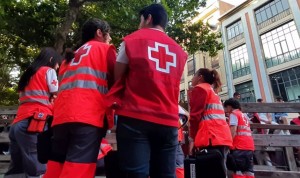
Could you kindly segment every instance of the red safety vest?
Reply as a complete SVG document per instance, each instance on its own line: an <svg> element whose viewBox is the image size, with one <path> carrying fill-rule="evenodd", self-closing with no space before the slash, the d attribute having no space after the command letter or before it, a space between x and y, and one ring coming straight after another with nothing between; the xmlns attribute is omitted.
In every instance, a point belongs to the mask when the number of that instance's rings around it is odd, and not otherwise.
<svg viewBox="0 0 300 178"><path fill-rule="evenodd" d="M231 134L230 129L226 121L224 109L219 97L214 91L210 85L205 83L204 84L200 84L195 87L201 87L206 91L208 95L206 103L206 108L201 117L201 120L199 124L198 131L195 138L194 143L195 141L195 147L200 147L200 148L204 147L213 146L232 146L232 138ZM206 102L204 101L198 101L201 102Z"/></svg>
<svg viewBox="0 0 300 178"><path fill-rule="evenodd" d="M294 118L291 122L292 122L296 125L300 126L300 115L298 118ZM300 134L300 131L298 130L294 130L296 131L292 131L292 134Z"/></svg>
<svg viewBox="0 0 300 178"><path fill-rule="evenodd" d="M231 114L235 115L238 119L238 123L236 133L236 135L233 140L233 149L246 150L250 150L254 151L255 147L254 148L254 143L248 119L244 115L240 110L234 110Z"/></svg>
<svg viewBox="0 0 300 178"><path fill-rule="evenodd" d="M41 67L32 77L29 82L29 83L25 88L25 90L20 92L19 95L20 106L19 106L16 117L12 123L16 123L20 121L28 118L34 115L35 112L45 113L43 114L47 115L52 115L52 111L53 107L49 100L50 98L50 91L49 91L46 79L46 74L49 69L52 69L49 67Z"/></svg>
<svg viewBox="0 0 300 178"><path fill-rule="evenodd" d="M300 116L298 117L293 119L292 122L295 123L295 124L300 126Z"/></svg>
<svg viewBox="0 0 300 178"><path fill-rule="evenodd" d="M61 69L63 74L59 88L59 92L54 105L54 116L53 125L55 125L72 122L77 122L89 124L98 127L103 127L103 121L106 110L103 99L108 90L107 87L107 57L110 46L106 44L97 41L91 40L79 48L75 53L75 57L65 68Z"/></svg>
<svg viewBox="0 0 300 178"><path fill-rule="evenodd" d="M66 72L68 64L67 65L66 60L63 60L59 68L58 77L59 85L60 87L60 83L62 79L64 73Z"/></svg>
<svg viewBox="0 0 300 178"><path fill-rule="evenodd" d="M129 61L129 71L125 79L125 89L121 100L122 102L120 108L116 109L116 114L168 126L178 127L178 103L179 87L181 78L187 58L187 55L178 44L163 32L153 29L141 29L125 37L124 39L126 51Z"/></svg>

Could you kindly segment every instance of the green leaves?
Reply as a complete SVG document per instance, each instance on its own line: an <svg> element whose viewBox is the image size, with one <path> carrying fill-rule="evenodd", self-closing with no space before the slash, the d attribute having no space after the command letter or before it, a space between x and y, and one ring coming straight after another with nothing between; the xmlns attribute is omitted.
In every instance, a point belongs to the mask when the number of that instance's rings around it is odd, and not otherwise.
<svg viewBox="0 0 300 178"><path fill-rule="evenodd" d="M129 34L137 29L141 18L137 15L142 8L154 2L153 0L58 0L1 0L0 5L0 67L6 65L3 69L7 72L0 75L7 77L13 67L18 67L22 73L28 66L42 47L49 46L72 47L76 45L80 38L80 29L83 24L88 18L93 17L99 18L105 20L111 25L112 31L111 35L113 44L118 46L125 35ZM198 14L197 10L201 7L205 5L206 0L160 0L161 4L165 7L169 16L169 24L166 31L169 35L185 48L191 54L200 50L204 52L208 52L210 56L215 56L218 50L222 49L223 46L218 39L221 35L218 33L212 33L207 25L200 22L191 25L190 20ZM64 33L57 33L59 29L63 29ZM11 79L4 80L12 83ZM65 24L67 29L61 28ZM5 85L6 90L9 85ZM59 35L65 35L63 38ZM75 7L79 10L74 10Z"/></svg>

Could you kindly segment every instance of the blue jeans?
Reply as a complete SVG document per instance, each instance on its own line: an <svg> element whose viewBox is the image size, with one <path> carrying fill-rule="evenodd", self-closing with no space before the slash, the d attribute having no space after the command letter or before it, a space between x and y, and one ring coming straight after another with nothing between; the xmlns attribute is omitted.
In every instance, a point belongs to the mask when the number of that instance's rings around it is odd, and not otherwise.
<svg viewBox="0 0 300 178"><path fill-rule="evenodd" d="M10 177L15 178L19 177L38 177L46 172L46 165L38 162L37 155L37 134L27 132L28 123L28 119L16 123L11 126L9 134L10 142L10 146L11 160L9 168L7 172L4 177ZM23 176L20 174L24 174Z"/></svg>
<svg viewBox="0 0 300 178"><path fill-rule="evenodd" d="M176 160L176 149L178 145L178 129L175 127L171 127L152 123L136 119L120 116L118 117L117 134L118 151L120 168L123 173L122 178L146 178L150 175L151 178L175 178Z"/></svg>

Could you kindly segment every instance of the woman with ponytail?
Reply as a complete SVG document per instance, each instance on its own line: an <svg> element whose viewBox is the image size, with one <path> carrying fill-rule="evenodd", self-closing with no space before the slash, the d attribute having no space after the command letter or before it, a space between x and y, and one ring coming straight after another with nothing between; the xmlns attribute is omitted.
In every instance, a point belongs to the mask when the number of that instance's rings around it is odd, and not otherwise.
<svg viewBox="0 0 300 178"><path fill-rule="evenodd" d="M18 85L19 99L20 103L16 117L13 122L9 133L10 143L11 161L9 169L4 177L6 178L27 177L34 178L44 174L46 170L46 166L38 162L37 155L37 134L43 132L46 127L47 129L47 121L51 120L53 113L52 101L58 90L58 84L56 72L61 62L62 58L53 48L47 47L42 49L40 53L37 57L21 76Z"/></svg>
<svg viewBox="0 0 300 178"><path fill-rule="evenodd" d="M216 160L208 160L206 164L206 168L203 177L210 177L221 178L226 177L226 168L225 163L226 157L230 147L232 146L232 139L229 127L226 121L225 114L220 98L217 94L221 87L221 83L219 75L216 70L211 70L204 68L202 68L197 71L192 80L192 87L189 98L190 98L190 142L191 140L190 154L193 154L191 150L205 150L209 152L218 152L221 158L219 160L219 167L216 166ZM207 165L212 163L213 161L213 165ZM219 168L221 170L215 170Z"/></svg>

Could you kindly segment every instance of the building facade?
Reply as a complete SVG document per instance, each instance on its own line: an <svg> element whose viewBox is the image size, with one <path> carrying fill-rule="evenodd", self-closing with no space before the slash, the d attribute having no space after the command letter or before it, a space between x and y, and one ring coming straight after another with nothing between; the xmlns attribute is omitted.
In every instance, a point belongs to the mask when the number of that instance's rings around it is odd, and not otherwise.
<svg viewBox="0 0 300 178"><path fill-rule="evenodd" d="M241 101L246 102L255 102L257 98L262 98L268 102L272 102L276 96L282 96L285 102L300 102L300 40L299 36L300 32L300 0L248 0L243 3L235 7L219 18L221 23L222 39L225 46L224 51L224 60L226 71L227 87L229 96L232 96L235 91L241 93Z"/></svg>
<svg viewBox="0 0 300 178"><path fill-rule="evenodd" d="M225 68L225 64L223 58L223 51L219 51L218 55L214 57L210 57L207 53L200 51L194 54L190 54L181 80L180 89L180 101L185 102L188 100L187 95L188 90L191 84L191 81L196 71L201 68L208 68L217 70L221 76L221 80L223 84L221 93L219 93L222 98L228 98L226 75ZM209 24L211 28L214 32L220 32L220 23L218 20L221 16L234 7L234 6L225 2L218 0L210 1L205 8L201 9L199 15L191 21L194 23L201 20L202 21ZM221 43L222 39L219 39Z"/></svg>

